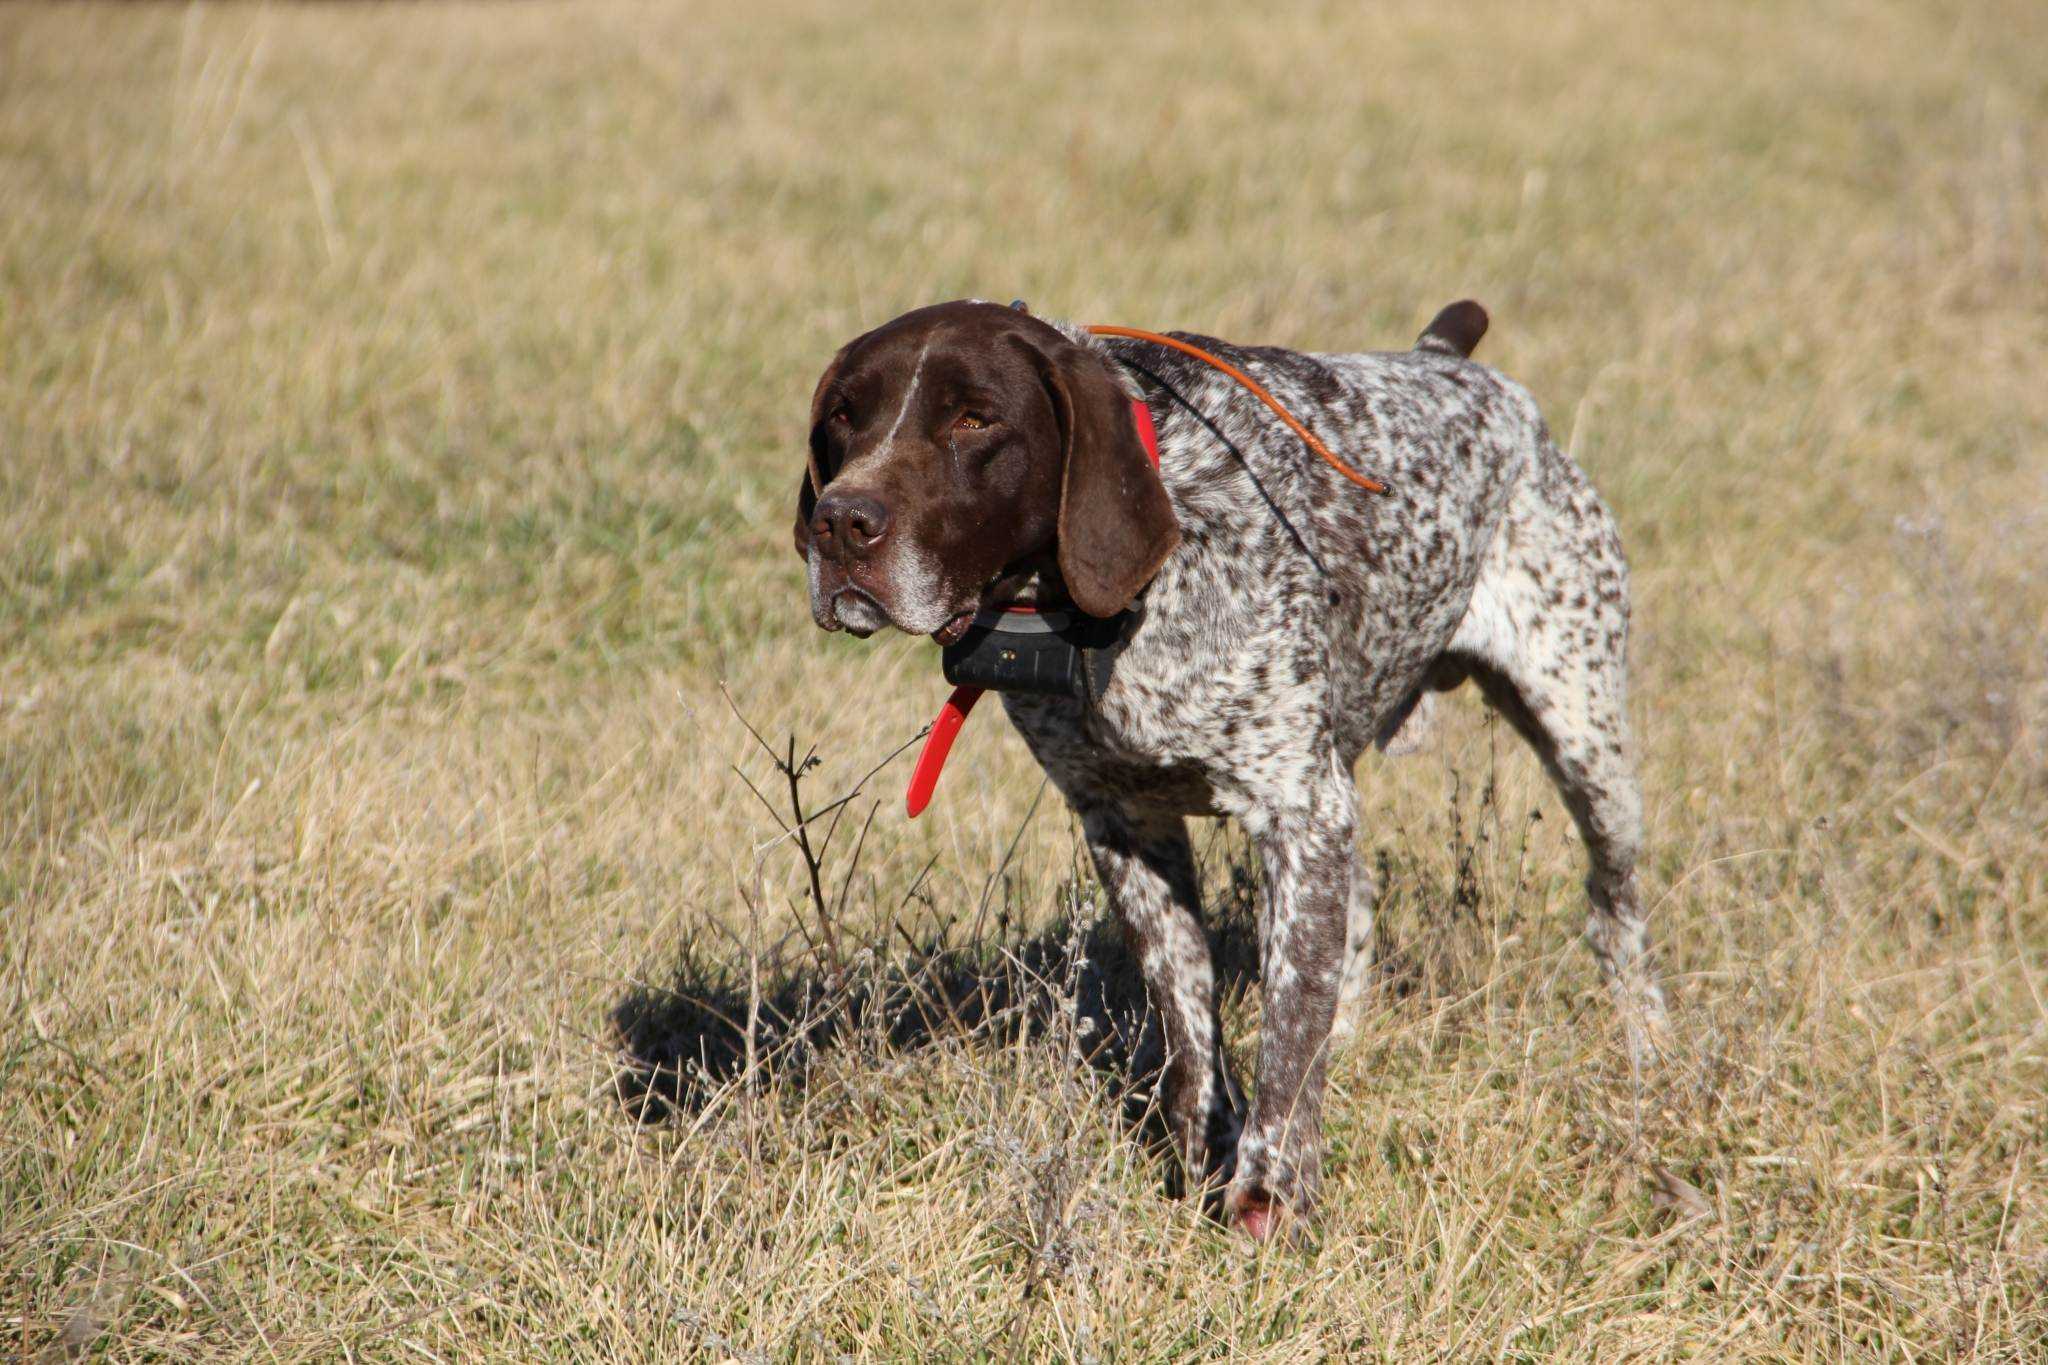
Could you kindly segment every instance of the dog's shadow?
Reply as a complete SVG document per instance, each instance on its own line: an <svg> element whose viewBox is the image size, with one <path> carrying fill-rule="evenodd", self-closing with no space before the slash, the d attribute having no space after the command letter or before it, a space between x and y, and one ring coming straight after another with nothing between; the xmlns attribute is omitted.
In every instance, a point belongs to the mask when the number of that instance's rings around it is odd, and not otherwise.
<svg viewBox="0 0 2048 1365"><path fill-rule="evenodd" d="M612 1087L629 1114L648 1124L696 1112L742 1083L805 1087L828 1051L871 1047L913 1052L944 1040L1068 1039L1075 1061L1095 1070L1135 1127L1161 1137L1153 1097L1164 1054L1160 1027L1147 1002L1136 960L1110 917L1067 915L1032 934L958 946L904 941L903 952L886 958L871 951L853 972L834 973L813 957L777 963L718 962L687 946L663 982L635 985L610 1015L621 1061ZM1212 885L1206 918L1222 1001L1236 1000L1257 977L1256 874L1244 859L1232 858L1222 887Z"/></svg>

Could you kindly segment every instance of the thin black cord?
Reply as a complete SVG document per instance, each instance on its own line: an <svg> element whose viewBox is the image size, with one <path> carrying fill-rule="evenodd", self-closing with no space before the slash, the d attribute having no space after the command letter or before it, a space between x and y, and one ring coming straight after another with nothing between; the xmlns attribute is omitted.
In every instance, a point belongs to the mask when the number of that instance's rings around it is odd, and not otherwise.
<svg viewBox="0 0 2048 1365"><path fill-rule="evenodd" d="M1122 356L1115 356L1119 363L1149 379L1183 409L1197 420L1217 441L1235 457L1268 508L1320 574L1327 580L1331 575L1319 556L1275 501L1240 449L1222 432L1212 420L1162 377L1141 362Z"/></svg>

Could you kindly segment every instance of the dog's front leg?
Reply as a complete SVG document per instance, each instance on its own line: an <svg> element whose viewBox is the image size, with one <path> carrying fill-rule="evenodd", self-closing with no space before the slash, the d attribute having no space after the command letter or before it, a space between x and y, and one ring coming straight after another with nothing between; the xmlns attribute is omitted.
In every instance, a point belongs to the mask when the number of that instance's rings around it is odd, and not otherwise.
<svg viewBox="0 0 2048 1365"><path fill-rule="evenodd" d="M1349 780L1332 771L1326 758L1319 772L1306 773L1276 800L1247 813L1244 823L1260 851L1267 883L1259 928L1263 1008L1256 1091L1226 1205L1229 1217L1256 1238L1265 1239L1283 1219L1305 1217L1311 1210L1320 1184L1322 1103L1329 1043L1344 963L1354 863L1355 793Z"/></svg>
<svg viewBox="0 0 2048 1365"><path fill-rule="evenodd" d="M1220 1041L1213 962L1201 921L1199 880L1182 817L1103 803L1079 810L1092 858L1143 976L1149 1002L1163 1026L1166 1056L1160 1080L1161 1113L1191 1188L1220 1190L1227 1180L1239 1122Z"/></svg>

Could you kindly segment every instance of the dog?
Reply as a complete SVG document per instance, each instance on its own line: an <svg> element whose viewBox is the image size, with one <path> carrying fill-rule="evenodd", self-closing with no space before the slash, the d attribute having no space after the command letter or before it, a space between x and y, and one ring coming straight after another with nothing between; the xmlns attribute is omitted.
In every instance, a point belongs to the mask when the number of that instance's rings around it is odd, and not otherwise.
<svg viewBox="0 0 2048 1365"><path fill-rule="evenodd" d="M1253 375L1299 421L1386 487L1379 495L1354 485L1223 373L1157 342L1106 338L1002 304L967 299L914 310L856 338L833 357L816 387L794 533L817 626L865 637L887 625L954 645L985 609L1060 604L1127 623L1109 684L1089 699L1005 692L1010 720L1077 815L1102 885L1138 961L1167 1042L1160 1108L1180 1164L1230 1222L1259 1239L1311 1213L1321 1179L1321 1110L1332 1027L1366 983L1377 885L1359 853L1355 765L1368 746L1399 749L1425 721L1433 694L1472 680L1536 751L1574 818L1590 856L1588 941L1621 1008L1632 1054L1647 1059L1663 1014L1636 876L1642 810L1626 716L1627 568L1613 518L1583 474L1554 441L1528 392L1470 356L1488 323L1470 300L1443 309L1410 352L1313 354L1172 334ZM1257 926L1264 1015L1249 1109L1220 1049L1215 982L1186 817L1235 816L1259 853L1265 880ZM1158 436L1156 469L1135 426L1132 399L1144 402Z"/></svg>

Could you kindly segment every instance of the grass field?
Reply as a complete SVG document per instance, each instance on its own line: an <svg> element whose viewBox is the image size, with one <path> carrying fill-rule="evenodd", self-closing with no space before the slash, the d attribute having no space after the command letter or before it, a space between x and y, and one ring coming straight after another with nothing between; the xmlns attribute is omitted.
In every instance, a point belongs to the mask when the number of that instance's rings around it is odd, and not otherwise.
<svg viewBox="0 0 2048 1365"><path fill-rule="evenodd" d="M219 1358L2021 1360L2048 1353L2048 21L2039 3L1646 4L896 8L751 5L0 8L0 1355ZM1425 754L1365 764L1364 843L1385 868L1384 969L1364 1030L1334 1064L1329 1192L1311 1245L1258 1253L1174 1200L1061 1002L1110 990L1063 965L1097 907L1072 825L995 712L969 727L932 815L902 819L900 758L843 810L814 915L802 857L776 830L788 790L720 691L772 742L818 751L802 797L822 807L918 732L944 691L929 642L825 637L811 626L787 533L810 384L840 341L914 304L967 295L1028 298L1039 312L1334 350L1405 346L1437 305L1472 294L1495 315L1481 355L1528 384L1618 513L1636 572L1635 705L1648 796L1649 891L1679 1029L1666 1064L1632 1078L1579 932L1581 852L1533 760L1468 696ZM1247 875L1235 834L1202 836L1221 920L1241 928ZM1254 984L1226 1016L1240 1058L1257 1024Z"/></svg>

